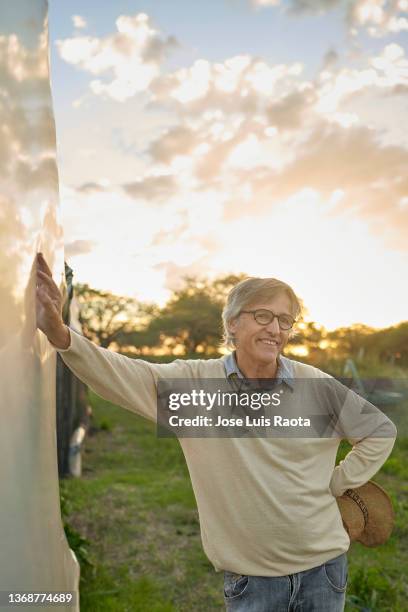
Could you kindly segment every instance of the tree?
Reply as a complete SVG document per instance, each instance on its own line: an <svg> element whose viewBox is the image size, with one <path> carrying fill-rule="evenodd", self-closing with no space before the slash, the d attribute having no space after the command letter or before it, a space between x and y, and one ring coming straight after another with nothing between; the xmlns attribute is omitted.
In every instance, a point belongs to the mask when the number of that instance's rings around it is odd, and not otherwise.
<svg viewBox="0 0 408 612"><path fill-rule="evenodd" d="M357 358L361 350L364 346L367 338L373 334L374 329L364 324L357 323L347 327L342 327L328 333L327 336L333 347L336 357L341 358Z"/></svg>
<svg viewBox="0 0 408 612"><path fill-rule="evenodd" d="M211 281L207 279L195 279L191 277L186 277L184 286L181 290L175 291L169 301L159 312L156 318L151 321L149 328L152 334L157 333L161 339L170 339L169 349L182 345L186 354L192 354L199 351L205 354L215 353L222 339L222 325L221 316L226 297L228 293L234 285L245 277L244 275L226 275Z"/></svg>
<svg viewBox="0 0 408 612"><path fill-rule="evenodd" d="M306 321L302 315L295 324L294 333L290 338L288 344L288 352L293 355L298 356L307 356L309 361L313 362L317 362L321 360L324 353L324 349L322 344L326 337L326 331L324 327L312 321Z"/></svg>
<svg viewBox="0 0 408 612"><path fill-rule="evenodd" d="M165 336L172 339L173 348L178 345L183 345L186 354L196 353L199 346L205 354L220 343L222 335L220 324L222 307L220 303L215 301L202 289L191 290L185 289L176 293L166 306L162 309L157 319L151 322L150 328L157 331L161 337Z"/></svg>
<svg viewBox="0 0 408 612"><path fill-rule="evenodd" d="M381 361L387 361L393 364L405 366L408 365L408 322L404 322L397 325L387 328L375 331L364 339L363 345L368 355Z"/></svg>
<svg viewBox="0 0 408 612"><path fill-rule="evenodd" d="M86 284L76 284L75 289L75 294L80 304L80 320L84 335L104 348L108 348L115 342L119 344L122 335L136 330L145 328L156 313L157 307L147 304L142 304L130 297L117 296L109 292L93 289Z"/></svg>

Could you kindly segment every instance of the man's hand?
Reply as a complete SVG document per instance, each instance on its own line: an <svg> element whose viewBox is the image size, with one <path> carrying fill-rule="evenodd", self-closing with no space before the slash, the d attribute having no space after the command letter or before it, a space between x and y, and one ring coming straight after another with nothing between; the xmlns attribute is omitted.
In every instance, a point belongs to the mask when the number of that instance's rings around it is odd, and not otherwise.
<svg viewBox="0 0 408 612"><path fill-rule="evenodd" d="M37 279L36 302L36 308L37 326L48 337L49 341L59 348L68 348L70 343L70 334L69 330L64 324L62 317L63 298L60 291L52 278L52 273L43 256L42 253L37 253Z"/></svg>

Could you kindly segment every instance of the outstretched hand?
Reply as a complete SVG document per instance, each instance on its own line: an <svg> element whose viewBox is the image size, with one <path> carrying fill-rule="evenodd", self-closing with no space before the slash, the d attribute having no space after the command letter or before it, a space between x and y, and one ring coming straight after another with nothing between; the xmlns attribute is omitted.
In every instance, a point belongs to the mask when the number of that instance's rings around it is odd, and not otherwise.
<svg viewBox="0 0 408 612"><path fill-rule="evenodd" d="M37 253L37 278L36 301L36 307L37 327L46 334L49 340L53 343L58 345L62 342L65 346L69 334L68 330L64 324L62 316L63 301L63 297L57 285L53 280L51 271L42 253Z"/></svg>

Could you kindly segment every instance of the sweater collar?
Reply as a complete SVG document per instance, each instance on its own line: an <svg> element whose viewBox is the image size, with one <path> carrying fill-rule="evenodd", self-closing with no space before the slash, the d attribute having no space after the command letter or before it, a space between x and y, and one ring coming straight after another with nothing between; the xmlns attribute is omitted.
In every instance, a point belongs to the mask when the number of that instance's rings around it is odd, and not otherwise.
<svg viewBox="0 0 408 612"><path fill-rule="evenodd" d="M289 359L279 354L278 359L278 367L275 379L277 384L284 382L293 390L294 384L293 377L294 379L294 369L292 360ZM223 358L225 373L227 378L236 378L245 379L237 364L236 357L236 350Z"/></svg>

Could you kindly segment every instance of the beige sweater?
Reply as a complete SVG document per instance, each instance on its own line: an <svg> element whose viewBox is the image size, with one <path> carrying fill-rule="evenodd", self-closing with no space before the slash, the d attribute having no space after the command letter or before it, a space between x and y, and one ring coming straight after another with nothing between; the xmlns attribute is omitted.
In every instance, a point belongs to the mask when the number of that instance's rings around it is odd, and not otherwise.
<svg viewBox="0 0 408 612"><path fill-rule="evenodd" d="M287 575L315 567L349 550L350 540L344 528L335 497L342 494L348 488L355 488L367 482L381 467L391 452L396 436L396 429L393 423L383 414L382 435L385 427L389 429L389 437L367 437L361 440L349 440L355 445L338 467L334 467L340 438L178 438L188 466L198 508L203 548L216 571L225 570L247 575L270 576ZM154 364L138 359L132 359L97 346L71 329L71 343L68 349L58 350L67 366L100 396L126 409L155 421L157 407L156 386L158 378L225 378L224 358L205 360L176 360L168 364ZM315 368L293 361L297 378L313 378L329 376Z"/></svg>

